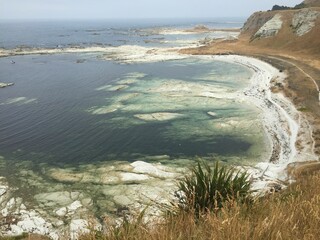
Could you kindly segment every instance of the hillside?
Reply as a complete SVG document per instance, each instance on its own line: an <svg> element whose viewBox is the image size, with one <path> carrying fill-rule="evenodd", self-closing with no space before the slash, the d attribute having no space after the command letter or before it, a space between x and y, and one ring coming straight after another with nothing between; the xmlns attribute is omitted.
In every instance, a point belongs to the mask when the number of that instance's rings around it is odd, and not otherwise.
<svg viewBox="0 0 320 240"><path fill-rule="evenodd" d="M320 7L320 0L305 0L304 3L306 6L311 7Z"/></svg>
<svg viewBox="0 0 320 240"><path fill-rule="evenodd" d="M214 42L210 45L192 50L185 50L181 52L199 54L212 53L233 53L247 54L267 52L279 55L302 56L313 60L313 64L320 66L320 37L320 0L307 0L298 5L304 6L299 9L290 9L273 11L257 12L252 14L247 20L241 30L241 33L238 40L228 41L223 41L219 40Z"/></svg>
<svg viewBox="0 0 320 240"><path fill-rule="evenodd" d="M270 48L275 50L300 52L314 55L315 54L320 54L320 7L313 7L309 8L306 8L294 10L272 11L264 12L257 12L252 15L243 26L240 37L241 41L247 41L250 46L257 47Z"/></svg>

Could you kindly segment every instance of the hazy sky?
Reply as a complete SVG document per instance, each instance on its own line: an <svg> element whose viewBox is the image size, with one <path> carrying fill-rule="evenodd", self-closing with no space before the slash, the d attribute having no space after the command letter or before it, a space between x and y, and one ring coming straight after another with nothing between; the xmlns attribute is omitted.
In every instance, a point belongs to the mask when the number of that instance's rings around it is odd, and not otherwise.
<svg viewBox="0 0 320 240"><path fill-rule="evenodd" d="M270 9L274 4L293 6L298 3L302 2L302 0L0 0L0 19L73 19L118 18L185 18L228 17L232 16L237 17L246 17L255 11Z"/></svg>

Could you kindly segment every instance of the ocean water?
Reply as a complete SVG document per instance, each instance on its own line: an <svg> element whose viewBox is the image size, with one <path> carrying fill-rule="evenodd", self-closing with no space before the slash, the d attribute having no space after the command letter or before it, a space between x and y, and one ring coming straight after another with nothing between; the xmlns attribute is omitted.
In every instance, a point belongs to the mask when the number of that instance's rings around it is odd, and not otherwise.
<svg viewBox="0 0 320 240"><path fill-rule="evenodd" d="M87 58L85 63L76 63L80 55L61 55L12 57L16 64L11 64L7 58L0 59L1 71L3 78L15 83L14 87L3 90L0 95L1 123L0 149L3 156L11 155L16 159L28 160L29 158L61 164L94 161L116 160L109 157L114 155L121 160L135 160L132 155L169 155L173 157L184 156L199 156L217 153L223 155L243 155L253 145L235 133L223 134L214 132L214 123L228 119L244 117L248 114L255 114L254 110L228 100L218 100L192 96L185 93L181 96L164 96L156 90L164 85L191 84L194 88L202 82L229 91L244 87L251 73L243 67L219 62L204 62L200 60L183 60L149 64L121 65L111 62L98 60L91 56L82 55L81 58ZM183 118L172 121L154 122L145 122L133 116L137 114L155 113L156 112L171 112L183 114ZM117 82L133 80L133 83L127 84L128 88L121 90L112 90L112 86L119 86ZM200 78L210 74L215 71L210 80ZM136 72L140 73L142 77L129 76ZM212 117L206 112L215 112L218 116ZM224 73L228 68L232 68L232 72ZM206 132L211 124L212 132ZM224 81L219 77L223 75ZM196 131L193 127L200 128ZM117 109L117 111L107 111Z"/></svg>
<svg viewBox="0 0 320 240"><path fill-rule="evenodd" d="M0 58L0 82L15 82L14 86L0 89L0 176L5 176L11 185L18 187L16 195L23 198L32 206L37 206L37 201L32 197L47 191L79 191L92 197L95 201L94 208L97 212L105 211L108 204L101 200L101 191L109 186L101 184L98 180L79 182L64 178L59 178L64 171L82 174L90 169L121 163L129 164L138 160L172 166L188 166L201 157L208 160L219 159L226 162L238 164L253 164L262 159L267 151L265 134L260 119L260 111L250 104L223 97L247 87L252 73L250 69L236 64L210 60L209 58L193 57L177 60L124 64L110 60L103 60L98 53L86 53L70 54L63 53L52 55L31 55ZM202 24L217 28L240 27L242 22L238 19L222 19L218 20L186 20L178 22L160 20L129 22L122 21L114 22L9 22L0 24L0 31L7 33L0 36L0 48L10 49L23 46L30 48L61 48L69 46L84 48L92 46L104 46L137 45L147 47L161 47L180 46L181 41L192 41L204 39L208 34L161 34L154 32L160 28L180 30ZM219 94L219 98L206 97L202 93L207 91ZM214 32L208 37L219 37ZM160 40L150 42L145 40Z"/></svg>
<svg viewBox="0 0 320 240"><path fill-rule="evenodd" d="M183 40L184 38L193 39L203 38L211 34L200 34L184 36L185 35L168 35L166 36L154 34L154 30L166 28L183 29L190 29L198 25L204 25L213 28L221 29L226 28L240 28L245 20L241 18L219 18L217 19L162 19L128 20L110 20L90 21L86 20L82 21L8 21L4 20L0 22L0 28L1 32L0 41L0 48L4 48L9 49L21 46L28 47L40 47L51 48L71 46L91 46L95 45L100 46L117 46L125 44L130 45L143 45L154 46L166 40L168 41Z"/></svg>

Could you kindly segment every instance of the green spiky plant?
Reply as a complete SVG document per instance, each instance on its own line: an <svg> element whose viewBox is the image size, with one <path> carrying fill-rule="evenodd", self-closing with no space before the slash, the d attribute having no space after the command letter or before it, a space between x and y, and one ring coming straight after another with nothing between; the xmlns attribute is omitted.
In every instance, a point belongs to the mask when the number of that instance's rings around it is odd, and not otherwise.
<svg viewBox="0 0 320 240"><path fill-rule="evenodd" d="M240 202L247 200L250 194L250 189L251 183L247 172L240 171L230 167L220 165L218 161L217 161L212 169L207 163L199 161L195 167L191 169L191 174L184 177L178 184L180 195L179 199L180 201L179 208L185 211L192 211L197 215L204 213L218 211L227 202L235 201Z"/></svg>

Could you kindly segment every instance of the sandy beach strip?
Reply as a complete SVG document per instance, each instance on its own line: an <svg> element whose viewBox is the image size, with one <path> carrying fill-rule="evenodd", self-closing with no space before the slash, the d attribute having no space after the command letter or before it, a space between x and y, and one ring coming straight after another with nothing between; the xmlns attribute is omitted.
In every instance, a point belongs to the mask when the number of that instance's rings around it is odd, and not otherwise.
<svg viewBox="0 0 320 240"><path fill-rule="evenodd" d="M277 69L265 62L254 58L236 55L225 55L223 56L212 56L213 59L218 60L231 62L243 65L253 70L253 75L251 78L250 84L238 97L250 102L258 107L262 112L262 120L272 146L272 151L269 158L264 161L259 163L253 168L246 168L246 170L252 174L253 182L253 188L257 190L264 191L277 184L281 185L284 180L290 180L287 174L287 168L290 163L305 161L318 160L318 156L314 152L312 146L314 141L312 137L311 127L303 114L297 111L293 103L281 93L273 93L271 90L271 81L279 82L283 82L286 76ZM298 141L304 144L308 146L303 149L297 149L296 143Z"/></svg>

